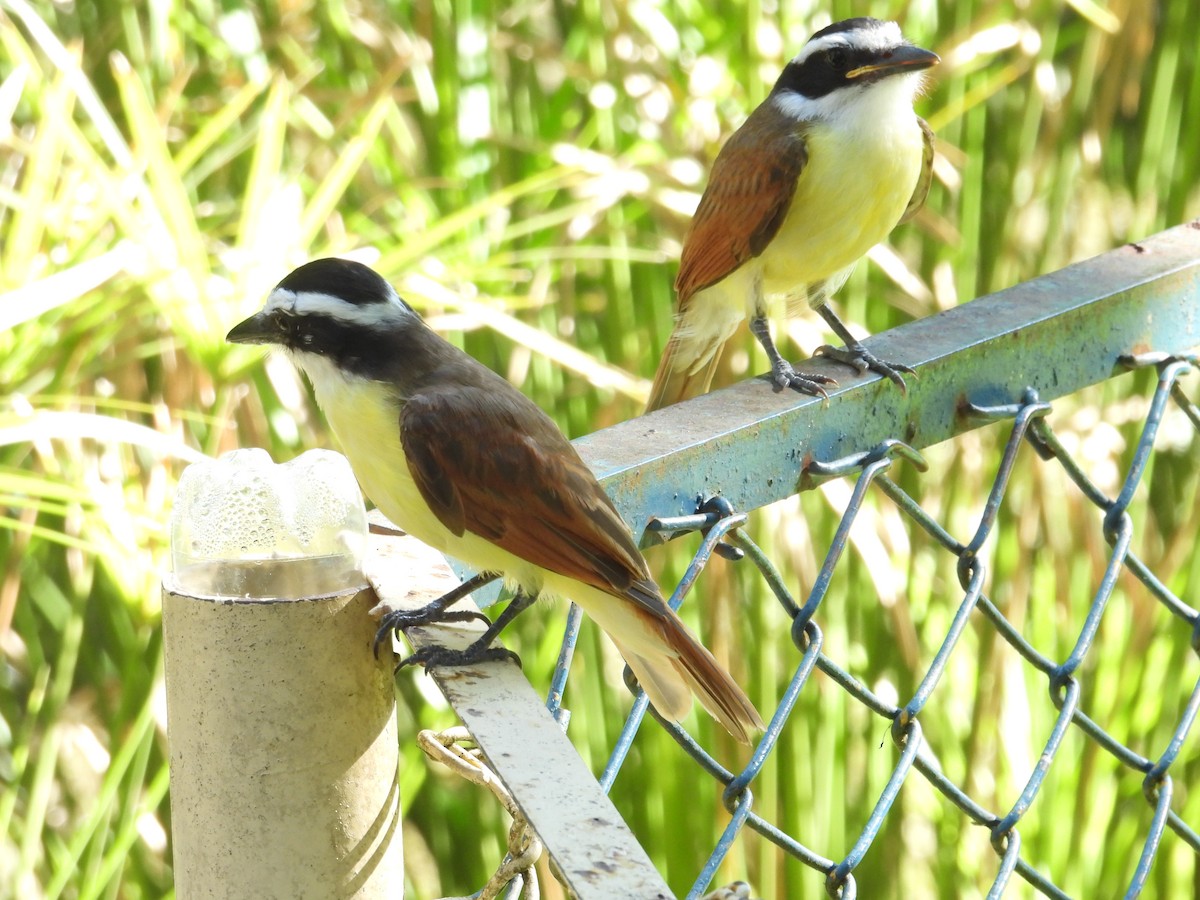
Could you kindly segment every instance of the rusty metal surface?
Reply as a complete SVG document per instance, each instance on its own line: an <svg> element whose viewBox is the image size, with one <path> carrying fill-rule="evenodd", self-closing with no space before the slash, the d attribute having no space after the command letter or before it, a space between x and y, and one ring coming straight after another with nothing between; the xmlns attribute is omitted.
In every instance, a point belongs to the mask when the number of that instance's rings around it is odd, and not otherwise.
<svg viewBox="0 0 1200 900"><path fill-rule="evenodd" d="M1152 350L1178 354L1200 346L1200 222L1194 222L871 338L866 344L881 357L906 363L919 370L905 395L877 374L855 377L847 368L823 359L808 361L802 368L835 376L841 383L827 402L790 392L775 394L762 377L582 437L574 443L637 533L650 517L693 514L699 501L720 494L739 509L754 509L795 493L806 459L831 460L862 452L898 435L918 449L949 439L973 426L963 410L967 401L984 407L1015 403L1032 387L1043 400L1052 400L1113 376L1120 356Z"/></svg>
<svg viewBox="0 0 1200 900"><path fill-rule="evenodd" d="M643 900L673 900L673 894L575 749L516 664L506 661L432 670L432 677L455 709L555 861L571 897L581 900L604 900L615 897ZM365 571L382 604L393 609L422 607L460 583L438 553L410 536L371 534ZM462 649L483 632L484 625L474 621L408 629L406 637L416 650L430 644ZM373 521L383 521L377 512L371 514Z"/></svg>

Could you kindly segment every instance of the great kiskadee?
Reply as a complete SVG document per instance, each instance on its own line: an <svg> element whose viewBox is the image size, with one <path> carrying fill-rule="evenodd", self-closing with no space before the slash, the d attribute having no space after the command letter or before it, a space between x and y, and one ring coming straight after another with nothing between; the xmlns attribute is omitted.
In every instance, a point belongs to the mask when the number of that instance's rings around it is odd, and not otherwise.
<svg viewBox="0 0 1200 900"><path fill-rule="evenodd" d="M278 345L309 378L319 402L365 493L400 529L481 572L498 573L522 590L468 657L416 654L419 664L447 664L484 658L496 625L539 594L573 599L610 636L658 711L676 721L689 712L692 695L740 741L748 743L750 730L763 728L763 722L745 694L664 601L627 527L587 466L550 418L512 385L434 333L384 279L361 263L323 258L297 268L275 287L261 311L233 328L226 338L231 342ZM392 617L381 631L414 620Z"/></svg>
<svg viewBox="0 0 1200 900"><path fill-rule="evenodd" d="M829 377L799 374L781 357L770 336L767 301L783 300L790 308L802 300L817 309L846 347L823 346L818 352L859 369L878 371L904 389L903 365L878 360L857 341L825 303L844 282L856 261L923 205L931 183L933 132L913 111L913 99L922 82L922 71L938 63L939 57L906 41L895 23L856 17L817 31L785 68L770 93L720 150L684 242L676 287L678 303L676 324L657 371L648 408L653 410L707 391L723 347L745 316L770 359L774 386L824 396Z"/></svg>

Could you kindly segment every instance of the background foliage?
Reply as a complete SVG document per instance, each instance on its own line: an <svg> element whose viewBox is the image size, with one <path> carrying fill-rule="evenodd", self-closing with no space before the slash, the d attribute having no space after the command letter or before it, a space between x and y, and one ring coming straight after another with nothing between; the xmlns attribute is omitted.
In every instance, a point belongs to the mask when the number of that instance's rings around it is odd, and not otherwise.
<svg viewBox="0 0 1200 900"><path fill-rule="evenodd" d="M0 642L0 889L25 897L164 897L171 889L158 592L171 490L184 461L243 445L267 446L278 460L329 440L305 389L285 366L223 343L223 335L290 267L314 256L355 251L390 277L436 327L540 401L572 436L636 415L671 325L673 269L683 231L715 151L814 29L852 14L899 19L910 37L944 57L920 109L940 136L937 179L926 211L859 267L838 301L850 319L876 332L1107 249L1199 214L1200 131L1186 126L1200 102L1191 0L854 2L587 0L233 3L0 0ZM868 684L906 691L952 615L953 570L882 505L848 563L843 603L822 612L829 650ZM833 857L849 847L893 763L880 723L827 684L804 699L778 757L757 788L758 808ZM1008 806L1053 718L1043 686L980 630L922 720L944 766L992 807ZM1103 551L1098 521L1047 475L1017 485L994 552L992 598L1025 609L1025 630L1044 648L1067 647ZM1078 741L1075 768L1059 765L1023 831L1024 855L1073 894L1105 895L1129 876L1148 817L1135 780ZM1146 754L1160 747L1198 670L1185 634L1133 589L1107 616L1086 707ZM917 785L909 787L857 874L865 896L978 896L996 872L985 834ZM475 791L431 771L407 743L402 778L409 885L416 898L475 890L501 856L505 822ZM714 789L698 786L669 741L647 728L613 796L677 891L687 889L723 817ZM761 597L728 605L752 580L729 570L711 577L703 630L767 710L794 662L780 618ZM1195 441L1184 434L1152 472L1138 552L1169 571L1180 595L1197 596ZM1127 379L1058 406L1056 419L1096 470L1117 472L1141 410ZM809 583L844 498L834 485L757 515L756 528L801 586ZM983 432L932 454L946 477L904 483L962 533L969 528L994 468L995 435ZM599 766L627 699L596 670L614 671L612 654L589 631L568 700L580 752ZM728 868L770 898L820 896L821 878L752 838L741 843ZM534 684L546 685L563 610L531 612L514 639ZM1162 897L1194 894L1196 857L1169 834L1151 880ZM402 734L452 721L420 679L403 680ZM1196 825L1196 762L1181 763L1176 810ZM827 339L811 317L787 327L799 356ZM727 379L766 368L749 343L729 360ZM867 606L889 578L896 604Z"/></svg>

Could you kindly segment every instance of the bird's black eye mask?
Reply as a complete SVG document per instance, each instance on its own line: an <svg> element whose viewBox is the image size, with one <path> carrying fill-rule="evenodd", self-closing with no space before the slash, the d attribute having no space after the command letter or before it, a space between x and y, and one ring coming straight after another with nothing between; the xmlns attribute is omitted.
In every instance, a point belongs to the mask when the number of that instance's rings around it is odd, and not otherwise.
<svg viewBox="0 0 1200 900"><path fill-rule="evenodd" d="M825 50L814 53L798 64L793 61L786 65L775 86L774 91L787 90L812 99L824 96L839 88L854 84L862 84L874 79L869 76L849 80L847 73L879 60L879 54L872 50L835 45Z"/></svg>
<svg viewBox="0 0 1200 900"><path fill-rule="evenodd" d="M404 372L408 337L404 330L392 328L365 328L360 325L323 317L298 315L277 312L281 337L280 343L288 349L329 359L345 374L374 381L394 382Z"/></svg>

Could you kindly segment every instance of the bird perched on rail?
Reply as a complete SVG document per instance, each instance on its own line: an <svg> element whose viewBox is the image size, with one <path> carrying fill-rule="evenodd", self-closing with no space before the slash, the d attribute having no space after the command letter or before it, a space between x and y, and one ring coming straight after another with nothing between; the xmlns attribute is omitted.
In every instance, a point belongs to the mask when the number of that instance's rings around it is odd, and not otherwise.
<svg viewBox="0 0 1200 900"><path fill-rule="evenodd" d="M676 721L690 710L692 695L739 740L748 744L750 730L764 727L761 718L739 687L665 603L624 521L574 448L545 413L509 383L432 331L384 279L361 263L323 258L297 268L275 287L261 311L233 328L226 338L234 343L277 344L309 378L318 400L365 493L400 529L483 572L500 574L522 590L467 652L426 647L405 661L425 665L448 665L494 658L508 652L489 645L503 625L541 593L573 599L611 637L659 713ZM376 644L395 628L439 619L458 590L428 606L424 615L396 611L385 617Z"/></svg>
<svg viewBox="0 0 1200 900"><path fill-rule="evenodd" d="M824 397L832 378L797 373L775 348L768 323L768 300L783 299L790 308L802 300L815 307L846 347L824 346L817 352L864 371L875 370L905 389L902 373L910 367L876 358L855 339L826 303L844 282L856 261L923 205L930 186L934 137L928 125L914 114L913 101L927 69L939 63L939 56L906 41L895 23L856 17L820 29L785 67L772 91L720 150L684 242L676 285L678 319L654 379L649 411L707 391L723 347L745 317L770 359L775 390L789 388Z"/></svg>

